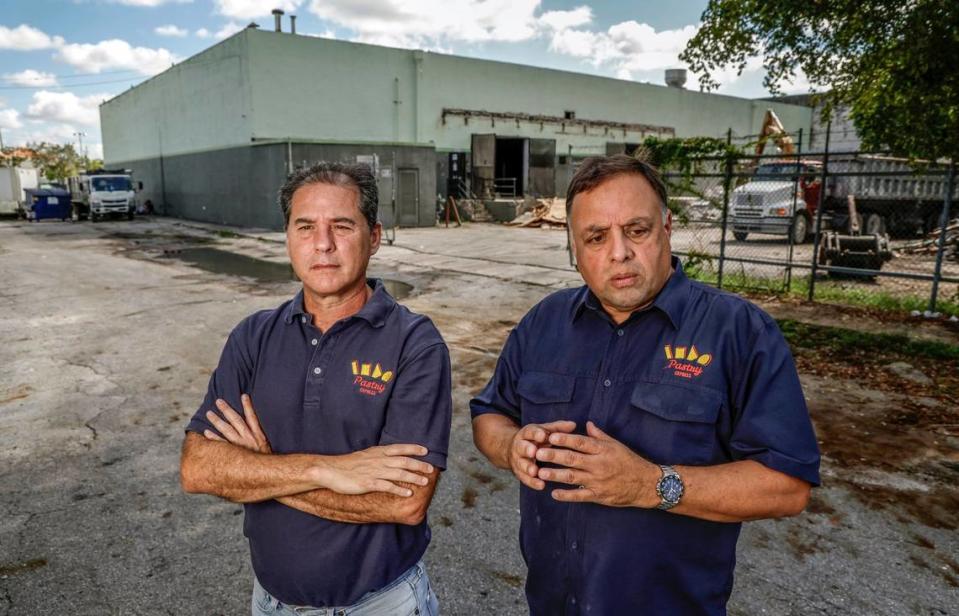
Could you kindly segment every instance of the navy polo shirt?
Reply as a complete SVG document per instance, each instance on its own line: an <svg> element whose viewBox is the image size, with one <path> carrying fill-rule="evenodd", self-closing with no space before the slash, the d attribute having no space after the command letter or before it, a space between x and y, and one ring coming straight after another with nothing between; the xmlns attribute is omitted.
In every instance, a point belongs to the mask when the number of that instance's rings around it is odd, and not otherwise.
<svg viewBox="0 0 959 616"><path fill-rule="evenodd" d="M501 413L523 425L565 419L574 420L581 435L588 420L650 461L669 465L713 465L747 459L818 485L818 447L791 354L775 322L761 310L741 298L689 280L675 257L673 274L650 307L633 313L625 323L616 326L587 287L556 292L537 304L510 334L490 382L471 403L472 414ZM521 486L521 550L528 567L526 593L532 615L587 614L723 614L732 588L739 524L712 522L653 509L617 508L590 503L560 503L550 497L551 490L571 486L550 482L542 492Z"/></svg>
<svg viewBox="0 0 959 616"><path fill-rule="evenodd" d="M451 418L451 387L448 349L429 318L413 313L392 299L380 281L370 280L374 292L361 310L321 333L304 310L302 292L276 309L257 312L241 322L230 334L204 400L186 429L200 433L213 427L204 418L219 397L241 410L240 395L248 392L274 453L345 454L378 445L415 442L430 450L424 459L442 470L446 465ZM271 500L245 505L244 533L249 541L253 568L263 588L283 602L294 605L339 606L351 605L367 593L385 587L421 559L431 538L427 522L415 526L383 523L353 524L325 520Z"/></svg>

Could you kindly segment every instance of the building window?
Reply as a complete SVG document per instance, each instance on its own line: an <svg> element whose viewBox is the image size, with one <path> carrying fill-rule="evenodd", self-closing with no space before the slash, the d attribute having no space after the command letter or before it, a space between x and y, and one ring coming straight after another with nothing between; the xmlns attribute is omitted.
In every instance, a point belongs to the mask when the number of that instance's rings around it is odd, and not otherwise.
<svg viewBox="0 0 959 616"><path fill-rule="evenodd" d="M560 165L564 165L568 164L568 156L566 155L559 155L558 160L559 158L559 163Z"/></svg>
<svg viewBox="0 0 959 616"><path fill-rule="evenodd" d="M575 111L571 110L568 110L564 111L564 119L571 120L575 119L576 115Z"/></svg>

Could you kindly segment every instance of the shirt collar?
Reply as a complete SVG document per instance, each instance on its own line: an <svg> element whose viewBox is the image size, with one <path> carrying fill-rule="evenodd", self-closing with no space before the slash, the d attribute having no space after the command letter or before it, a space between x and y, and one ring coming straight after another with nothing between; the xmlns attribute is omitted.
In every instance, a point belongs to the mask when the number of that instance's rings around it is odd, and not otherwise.
<svg viewBox="0 0 959 616"><path fill-rule="evenodd" d="M655 308L666 314L674 328L678 328L681 321L688 297L689 280L683 270L681 263L677 257L671 256L671 263L673 272L649 308ZM586 308L599 313L604 312L598 299L588 287L584 286L580 295L576 300L572 317L574 322ZM644 309L634 313L643 312L648 309Z"/></svg>
<svg viewBox="0 0 959 616"><path fill-rule="evenodd" d="M372 326L376 328L382 327L396 303L394 299L388 292L380 279L368 278L367 283L373 291L370 297L360 310L348 318L360 318L365 320ZM302 287L290 304L285 320L286 324L291 324L296 318L305 316L310 319L310 315L305 311L303 297L304 293Z"/></svg>

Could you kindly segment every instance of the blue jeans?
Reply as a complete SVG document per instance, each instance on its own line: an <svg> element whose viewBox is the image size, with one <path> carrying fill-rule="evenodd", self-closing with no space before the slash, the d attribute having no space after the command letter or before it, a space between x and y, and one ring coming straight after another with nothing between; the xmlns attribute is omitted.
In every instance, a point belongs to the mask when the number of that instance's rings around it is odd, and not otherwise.
<svg viewBox="0 0 959 616"><path fill-rule="evenodd" d="M424 565L420 562L387 586L379 590L369 593L352 606L330 607L295 606L285 604L270 595L255 578L252 599L252 616L433 616L439 616L438 601L431 587Z"/></svg>

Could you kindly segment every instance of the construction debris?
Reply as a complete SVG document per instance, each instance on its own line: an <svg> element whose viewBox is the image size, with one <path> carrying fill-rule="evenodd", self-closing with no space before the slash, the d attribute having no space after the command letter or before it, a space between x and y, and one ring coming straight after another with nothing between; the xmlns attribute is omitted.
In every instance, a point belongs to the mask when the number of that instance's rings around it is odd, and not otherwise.
<svg viewBox="0 0 959 616"><path fill-rule="evenodd" d="M934 255L938 252L939 240L942 230L940 227L932 231L923 239L903 245L898 249L898 253L905 254ZM945 258L959 261L959 218L951 220L945 229L944 254Z"/></svg>
<svg viewBox="0 0 959 616"><path fill-rule="evenodd" d="M552 198L550 199L537 199L533 209L520 215L507 224L512 226L529 227L565 228L567 224L565 198Z"/></svg>

